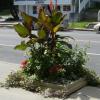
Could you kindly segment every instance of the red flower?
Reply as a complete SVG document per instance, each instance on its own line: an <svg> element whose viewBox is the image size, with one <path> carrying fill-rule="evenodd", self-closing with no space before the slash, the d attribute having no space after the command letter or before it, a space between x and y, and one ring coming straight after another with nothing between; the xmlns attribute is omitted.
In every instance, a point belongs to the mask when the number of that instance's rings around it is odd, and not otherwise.
<svg viewBox="0 0 100 100"><path fill-rule="evenodd" d="M25 68L28 62L27 60L23 60L21 63L21 66L20 66L23 70Z"/></svg>
<svg viewBox="0 0 100 100"><path fill-rule="evenodd" d="M49 5L51 11L53 8L53 4L52 0L50 0L50 4Z"/></svg>
<svg viewBox="0 0 100 100"><path fill-rule="evenodd" d="M49 69L50 74L51 73L55 73L59 72L62 68L62 66L60 65L55 65L53 66Z"/></svg>

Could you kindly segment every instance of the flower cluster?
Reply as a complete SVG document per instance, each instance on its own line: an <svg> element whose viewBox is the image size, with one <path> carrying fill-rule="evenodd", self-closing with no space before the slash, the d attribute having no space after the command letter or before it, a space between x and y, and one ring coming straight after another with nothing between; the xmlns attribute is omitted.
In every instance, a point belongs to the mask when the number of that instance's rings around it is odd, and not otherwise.
<svg viewBox="0 0 100 100"><path fill-rule="evenodd" d="M23 60L21 63L21 64L20 68L24 69L26 66L28 62L27 60Z"/></svg>

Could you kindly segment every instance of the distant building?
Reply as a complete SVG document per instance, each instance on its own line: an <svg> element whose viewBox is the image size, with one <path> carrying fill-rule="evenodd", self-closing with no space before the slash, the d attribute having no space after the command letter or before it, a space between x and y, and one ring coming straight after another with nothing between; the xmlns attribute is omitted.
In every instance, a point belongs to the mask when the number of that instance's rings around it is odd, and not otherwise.
<svg viewBox="0 0 100 100"><path fill-rule="evenodd" d="M57 0L57 2L58 10L62 12L63 14L67 14L67 17L65 17L69 20L73 19L77 19L77 15L81 13L82 11L83 10L88 7L90 7L91 2L100 1L100 0ZM32 16L36 16L37 18L39 6L43 6L44 8L48 8L49 4L50 4L50 0L14 0L14 5L17 5L19 10L19 15L20 17L20 12L25 12L30 15ZM57 4L56 3L56 0L52 0L53 5Z"/></svg>

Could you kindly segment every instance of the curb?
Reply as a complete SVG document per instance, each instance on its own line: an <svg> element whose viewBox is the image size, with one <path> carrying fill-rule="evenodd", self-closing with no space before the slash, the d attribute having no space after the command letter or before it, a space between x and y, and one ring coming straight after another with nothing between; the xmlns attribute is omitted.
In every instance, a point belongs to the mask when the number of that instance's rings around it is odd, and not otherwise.
<svg viewBox="0 0 100 100"><path fill-rule="evenodd" d="M68 31L72 30L81 31L96 31L93 29L85 29L76 28L72 29L65 29L60 31ZM1 27L14 28L12 27L16 24L18 23L12 23L14 24L10 23L0 23L0 27Z"/></svg>
<svg viewBox="0 0 100 100"><path fill-rule="evenodd" d="M49 88L57 90L63 90L68 92L66 94L67 96L75 92L76 91L77 91L82 88L86 86L87 84L87 80L86 82L85 78L81 78L77 80L72 82L72 83L60 85L55 84L51 83L43 83L45 82L41 83L40 82L40 86L43 86L45 88Z"/></svg>
<svg viewBox="0 0 100 100"><path fill-rule="evenodd" d="M0 28L13 28L13 25L9 25L3 26L5 25L0 25Z"/></svg>
<svg viewBox="0 0 100 100"><path fill-rule="evenodd" d="M69 29L69 30L73 30L82 31L96 31L93 29L84 29L77 28L73 29Z"/></svg>
<svg viewBox="0 0 100 100"><path fill-rule="evenodd" d="M2 27L13 28L13 26L19 23L20 22L0 22L0 27Z"/></svg>

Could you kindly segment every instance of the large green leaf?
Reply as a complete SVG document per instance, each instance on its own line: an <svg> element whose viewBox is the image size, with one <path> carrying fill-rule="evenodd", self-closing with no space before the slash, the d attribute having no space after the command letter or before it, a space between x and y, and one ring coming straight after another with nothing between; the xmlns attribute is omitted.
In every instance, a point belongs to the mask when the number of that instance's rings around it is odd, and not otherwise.
<svg viewBox="0 0 100 100"><path fill-rule="evenodd" d="M55 34L58 30L59 32L60 27L61 27L59 23L58 25L53 28L53 31Z"/></svg>
<svg viewBox="0 0 100 100"><path fill-rule="evenodd" d="M60 12L54 11L51 18L53 23L56 25L61 23L61 21L62 13Z"/></svg>
<svg viewBox="0 0 100 100"><path fill-rule="evenodd" d="M38 35L40 39L44 39L46 37L46 33L45 30L41 29L40 31L39 29Z"/></svg>
<svg viewBox="0 0 100 100"><path fill-rule="evenodd" d="M29 36L30 33L28 29L22 25L21 24L17 24L15 25L14 26L14 27L16 31L19 35L20 37L24 38L28 36Z"/></svg>
<svg viewBox="0 0 100 100"><path fill-rule="evenodd" d="M39 17L38 17L40 21L45 21L46 19L46 15L44 9L40 9L39 12Z"/></svg>
<svg viewBox="0 0 100 100"><path fill-rule="evenodd" d="M26 43L24 42L26 41L22 41L21 44L20 44L14 47L16 48L13 49L20 50L24 50L22 51L26 50L27 46L28 47Z"/></svg>
<svg viewBox="0 0 100 100"><path fill-rule="evenodd" d="M29 24L28 25L32 24L33 18L33 17L26 14L27 13L22 12L21 15L25 23Z"/></svg>

